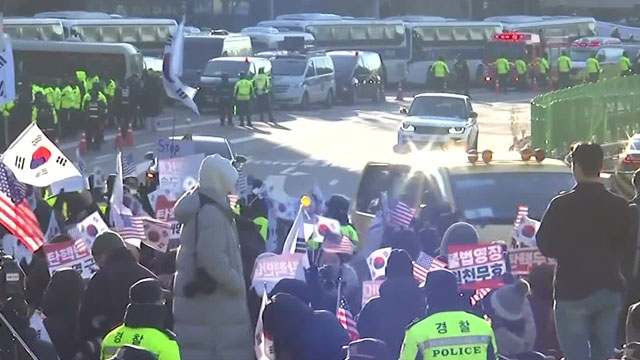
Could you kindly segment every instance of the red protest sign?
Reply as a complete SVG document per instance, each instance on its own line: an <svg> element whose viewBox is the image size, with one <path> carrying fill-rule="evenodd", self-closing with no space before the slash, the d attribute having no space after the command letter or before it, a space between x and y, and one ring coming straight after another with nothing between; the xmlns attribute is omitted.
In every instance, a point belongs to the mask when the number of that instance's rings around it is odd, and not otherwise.
<svg viewBox="0 0 640 360"><path fill-rule="evenodd" d="M98 269L94 259L84 243L82 239L50 244L44 244L44 251L49 267L50 274L61 268L69 267L75 270L85 279L90 279Z"/></svg>
<svg viewBox="0 0 640 360"><path fill-rule="evenodd" d="M159 195L156 200L156 219L170 224L171 227L170 232L169 240L179 240L182 226L175 218L174 206L177 200L172 201L167 199L165 195Z"/></svg>
<svg viewBox="0 0 640 360"><path fill-rule="evenodd" d="M375 297L379 296L380 287L384 280L370 280L368 281L362 281L362 307L364 307L368 301Z"/></svg>
<svg viewBox="0 0 640 360"><path fill-rule="evenodd" d="M507 271L504 251L501 245L497 244L488 245L480 244L475 244L471 245L449 245L448 268L456 275L460 289L496 288L504 285L503 276Z"/></svg>
<svg viewBox="0 0 640 360"><path fill-rule="evenodd" d="M513 249L508 251L511 268L511 273L514 275L529 275L532 269L538 266L546 264L555 265L556 263L555 259L548 258L541 254L537 248L523 248L519 249Z"/></svg>

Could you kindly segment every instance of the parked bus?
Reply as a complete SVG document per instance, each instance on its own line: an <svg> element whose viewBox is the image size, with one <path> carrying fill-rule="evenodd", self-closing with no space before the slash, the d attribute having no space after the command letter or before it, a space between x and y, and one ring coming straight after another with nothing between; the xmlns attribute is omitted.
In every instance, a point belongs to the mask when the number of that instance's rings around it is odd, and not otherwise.
<svg viewBox="0 0 640 360"><path fill-rule="evenodd" d="M32 40L57 41L62 41L66 39L63 25L61 20L57 19L45 19L23 18L6 18L2 20L4 31L13 39Z"/></svg>
<svg viewBox="0 0 640 360"><path fill-rule="evenodd" d="M439 57L443 57L453 71L453 63L458 54L462 55L467 62L472 82L481 84L485 75L485 67L483 63L483 52L486 42L504 30L500 22L469 22L447 21L444 22L406 23L407 35L411 42L410 47L411 52L407 67L408 71L407 81L412 84L423 85L428 82L428 73L432 65Z"/></svg>
<svg viewBox="0 0 640 360"><path fill-rule="evenodd" d="M251 45L254 53L266 51L283 50L282 45L286 38L301 38L306 48L314 45L314 36L305 32L291 32L293 31L281 32L277 28L261 27L249 27L242 29L241 34L249 36L251 40Z"/></svg>
<svg viewBox="0 0 640 360"><path fill-rule="evenodd" d="M12 40L16 75L17 80L68 78L75 77L76 70L83 70L90 74L97 74L102 77L106 76L121 81L135 75L140 75L143 70L143 56L136 48L129 44L118 43L114 44L55 41Z"/></svg>
<svg viewBox="0 0 640 360"><path fill-rule="evenodd" d="M495 17L486 18L485 21L497 21L502 23L506 31L513 32L521 32L537 34L543 38L553 36L567 36L571 42L581 37L592 36L596 36L596 22L594 18L588 17L556 16L535 17L527 16L499 16Z"/></svg>

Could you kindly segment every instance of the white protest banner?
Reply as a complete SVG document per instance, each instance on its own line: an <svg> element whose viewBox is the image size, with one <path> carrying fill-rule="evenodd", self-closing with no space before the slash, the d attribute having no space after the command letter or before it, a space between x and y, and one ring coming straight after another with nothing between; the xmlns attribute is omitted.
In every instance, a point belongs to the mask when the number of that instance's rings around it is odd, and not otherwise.
<svg viewBox="0 0 640 360"><path fill-rule="evenodd" d="M166 252L169 246L169 241L171 236L172 230L172 226L167 222L161 221L156 219L144 217L143 223L145 234L145 239L142 239L144 243L158 251L162 252Z"/></svg>
<svg viewBox="0 0 640 360"><path fill-rule="evenodd" d="M159 138L156 144L157 146L155 155L156 155L158 159L174 158L183 157L195 154L195 145L193 141L189 140L172 140L168 138Z"/></svg>
<svg viewBox="0 0 640 360"><path fill-rule="evenodd" d="M556 260L543 256L537 248L521 248L519 249L512 249L508 251L511 269L511 273L514 275L529 275L532 269L541 265L556 265Z"/></svg>
<svg viewBox="0 0 640 360"><path fill-rule="evenodd" d="M50 185L51 190L51 194L57 195L63 190L67 193L75 192L84 190L88 188L86 179L82 176L76 176L70 178L55 182Z"/></svg>
<svg viewBox="0 0 640 360"><path fill-rule="evenodd" d="M159 159L159 187L163 189L170 189L177 197L197 185L200 165L204 158L204 154L196 154L178 158L164 159Z"/></svg>
<svg viewBox="0 0 640 360"><path fill-rule="evenodd" d="M385 281L381 280L370 280L362 282L362 307L364 307L368 301L375 297L379 296L380 288L381 284Z"/></svg>
<svg viewBox="0 0 640 360"><path fill-rule="evenodd" d="M182 225L176 220L175 216L174 207L176 200L168 200L165 196L161 195L156 198L156 219L170 224L170 235L169 240L174 241L179 240L182 227Z"/></svg>
<svg viewBox="0 0 640 360"><path fill-rule="evenodd" d="M488 288L492 289L502 286L504 283L503 275L509 271L506 266L505 253L501 245L499 244L484 245L480 244L474 244L470 245L451 245L448 249L448 268L455 274L461 290Z"/></svg>
<svg viewBox="0 0 640 360"><path fill-rule="evenodd" d="M266 287L267 293L271 291L278 281L285 278L294 279L305 281L304 268L304 262L303 257L306 257L306 254L298 253L288 254L265 256L257 258L255 264L252 279L252 286L260 293Z"/></svg>
<svg viewBox="0 0 640 360"><path fill-rule="evenodd" d="M46 187L55 182L69 178L82 175L61 151L38 127L35 123L31 123L25 129L14 141L4 153L2 156L2 161L14 174L19 182L39 187Z"/></svg>
<svg viewBox="0 0 640 360"><path fill-rule="evenodd" d="M386 267L388 258L391 252L391 248L387 247L372 252L367 259L367 264L369 268L370 273L373 280L386 276Z"/></svg>
<svg viewBox="0 0 640 360"><path fill-rule="evenodd" d="M74 227L70 228L67 232L74 240L81 239L85 240L86 246L90 250L97 235L105 231L110 230L97 211L87 217L79 223Z"/></svg>
<svg viewBox="0 0 640 360"><path fill-rule="evenodd" d="M48 332L45 327L43 321L47 317L39 310L35 310L30 319L30 327L36 331L38 339L51 343L51 339Z"/></svg>
<svg viewBox="0 0 640 360"><path fill-rule="evenodd" d="M2 34L0 37L3 41L4 48L0 56L0 85L0 105L13 101L16 97L15 82L15 73L14 60L11 42L9 36Z"/></svg>
<svg viewBox="0 0 640 360"><path fill-rule="evenodd" d="M61 268L71 268L78 272L84 279L90 279L99 268L91 254L89 249L82 243L82 239L50 244L44 244L44 250L49 268L50 274Z"/></svg>

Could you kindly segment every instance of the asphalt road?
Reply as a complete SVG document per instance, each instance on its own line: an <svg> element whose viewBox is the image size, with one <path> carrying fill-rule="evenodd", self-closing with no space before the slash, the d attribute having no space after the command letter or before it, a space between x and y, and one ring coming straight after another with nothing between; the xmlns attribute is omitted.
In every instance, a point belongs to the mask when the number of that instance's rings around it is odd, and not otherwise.
<svg viewBox="0 0 640 360"><path fill-rule="evenodd" d="M253 122L254 128L220 127L217 114L205 111L200 118L184 108L169 108L160 116L152 121L157 122L157 131L147 130L135 131L135 145L122 151L133 154L135 162L142 162L144 153L155 150L158 138L183 134L187 131L193 134L223 136L228 138L235 152L247 156L246 172L262 179L266 179L291 196L298 196L308 193L314 184L318 184L325 196L335 193L341 193L353 198L357 188L361 170L368 161L384 161L403 158L392 151L397 139L397 130L404 115L399 114L399 108L410 104L411 94L405 94L405 101L395 101L395 94L388 93L386 103L376 104L366 101L350 106L337 105L329 109L317 107L304 111L288 109L274 111L279 125L261 123L254 114ZM498 153L507 151L512 142L512 131L529 133L529 102L534 93L495 94L484 90L478 90L471 94L475 110L479 115L479 150L490 149ZM97 166L107 173L115 172L114 131L109 131L101 152L92 152L84 156L88 171L92 172ZM74 160L77 141L65 141L60 147ZM430 154L425 151L425 161ZM511 126L514 119L518 126Z"/></svg>

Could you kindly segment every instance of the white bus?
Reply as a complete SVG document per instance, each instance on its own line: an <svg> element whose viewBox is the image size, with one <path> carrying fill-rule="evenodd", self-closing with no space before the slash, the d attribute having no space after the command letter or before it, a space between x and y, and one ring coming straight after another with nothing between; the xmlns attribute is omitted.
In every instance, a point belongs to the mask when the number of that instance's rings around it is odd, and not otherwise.
<svg viewBox="0 0 640 360"><path fill-rule="evenodd" d="M410 40L410 56L407 67L408 71L407 81L412 84L425 85L428 81L428 73L431 66L440 56L448 63L451 71L455 59L458 54L462 55L466 60L469 68L470 80L478 84L483 82L485 71L483 63L483 51L487 41L495 34L501 33L504 29L500 22L467 22L447 21L442 22L406 23L407 36Z"/></svg>
<svg viewBox="0 0 640 360"><path fill-rule="evenodd" d="M597 31L595 18L587 17L557 16L545 16L541 17L523 16L499 16L486 18L485 21L496 21L502 23L506 31L513 32L522 32L538 34L543 38L554 36L567 36L570 41L583 37L595 36Z"/></svg>
<svg viewBox="0 0 640 360"><path fill-rule="evenodd" d="M250 37L253 51L255 53L266 51L283 50L281 45L285 40L285 38L303 38L303 40L305 47L310 47L314 45L314 37L310 33L293 31L281 32L278 29L269 27L250 27L242 29L241 34L245 35Z"/></svg>
<svg viewBox="0 0 640 360"><path fill-rule="evenodd" d="M57 19L15 18L4 18L3 21L4 32L8 34L12 39L33 40L56 41L62 41L66 39L63 25L61 20Z"/></svg>
<svg viewBox="0 0 640 360"><path fill-rule="evenodd" d="M17 80L66 78L75 77L76 70L84 70L90 75L97 74L103 77L113 78L119 81L123 81L134 75L140 75L143 70L143 56L130 44L113 44L55 41L46 41L12 40L12 43Z"/></svg>

